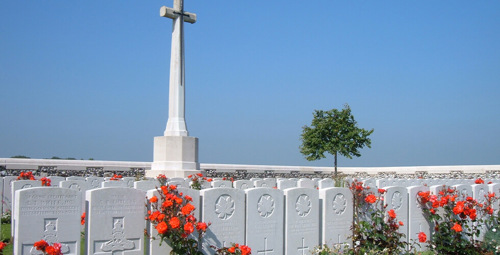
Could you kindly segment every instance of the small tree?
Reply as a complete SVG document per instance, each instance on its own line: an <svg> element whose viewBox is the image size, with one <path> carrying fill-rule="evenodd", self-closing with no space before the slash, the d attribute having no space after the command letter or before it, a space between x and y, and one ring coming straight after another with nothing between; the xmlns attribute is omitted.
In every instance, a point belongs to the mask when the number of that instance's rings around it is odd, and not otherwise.
<svg viewBox="0 0 500 255"><path fill-rule="evenodd" d="M367 137L373 133L373 129L369 131L357 127L357 123L351 113L350 107L346 104L341 111L334 109L327 111L319 110L315 110L311 126L312 127L304 126L303 131L301 136L302 144L300 148L301 153L305 155L307 160L311 161L325 158L324 152L334 155L335 176L337 176L337 153L350 159L354 156L358 157L362 156L358 150L366 146L371 149L371 140Z"/></svg>

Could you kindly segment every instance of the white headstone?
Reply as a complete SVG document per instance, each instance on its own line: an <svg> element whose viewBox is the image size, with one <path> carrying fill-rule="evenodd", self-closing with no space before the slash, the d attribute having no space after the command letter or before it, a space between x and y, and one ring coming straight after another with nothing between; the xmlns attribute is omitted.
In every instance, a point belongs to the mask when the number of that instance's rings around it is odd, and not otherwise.
<svg viewBox="0 0 500 255"><path fill-rule="evenodd" d="M419 241L418 235L421 231L426 235L428 240L430 240L431 234L431 230L430 223L426 220L425 215L420 204L418 200L418 192L425 192L429 191L429 187L425 186L411 186L407 188L409 201L408 206L408 239L410 243L416 242L417 244ZM420 247L416 246L417 251L422 251L427 250L426 245L420 242Z"/></svg>
<svg viewBox="0 0 500 255"><path fill-rule="evenodd" d="M175 186L180 187L189 188L189 180L183 180L185 179L179 180L171 180L174 179L174 178L167 180L168 185L177 185Z"/></svg>
<svg viewBox="0 0 500 255"><path fill-rule="evenodd" d="M347 244L352 248L352 240L348 237L352 235L352 231L351 231L353 216L353 210L352 203L353 199L352 192L347 188L330 187L332 188L323 188L319 190L320 204L321 202L322 218L320 219L321 229L321 243L329 245L330 247L334 244Z"/></svg>
<svg viewBox="0 0 500 255"><path fill-rule="evenodd" d="M216 180L211 183L213 188L228 188L232 187L232 183L231 181L223 180Z"/></svg>
<svg viewBox="0 0 500 255"><path fill-rule="evenodd" d="M246 243L252 250L253 254L283 254L283 219L284 215L283 204L283 193L281 190L270 188L253 188L245 190L247 199L246 214L246 220L247 224L246 233Z"/></svg>
<svg viewBox="0 0 500 255"><path fill-rule="evenodd" d="M323 189L328 188L335 187L335 183L334 183L333 179L329 178L327 179L323 179L319 181L318 182L318 187L319 189Z"/></svg>
<svg viewBox="0 0 500 255"><path fill-rule="evenodd" d="M124 181L120 180L112 180L108 181L105 181L101 183L101 187L103 188L110 187L128 187L128 183Z"/></svg>
<svg viewBox="0 0 500 255"><path fill-rule="evenodd" d="M65 179L67 180L81 180L86 181L86 177L78 176L70 176Z"/></svg>
<svg viewBox="0 0 500 255"><path fill-rule="evenodd" d="M254 185L252 181L246 180L238 180L233 182L233 187L237 189L241 189L243 190L251 188L254 188Z"/></svg>
<svg viewBox="0 0 500 255"><path fill-rule="evenodd" d="M135 177L124 177L123 176L122 181L127 183L127 187L132 188L134 187L134 183L136 179Z"/></svg>
<svg viewBox="0 0 500 255"><path fill-rule="evenodd" d="M4 176L3 179L4 186L3 187L3 212L12 211L12 186L12 182L17 180L17 176Z"/></svg>
<svg viewBox="0 0 500 255"><path fill-rule="evenodd" d="M88 205L86 233L87 254L112 255L117 254L144 255L144 231L145 227L144 212L144 204L145 194L143 191L130 188L113 187L109 188L95 189L87 191L86 198Z"/></svg>
<svg viewBox="0 0 500 255"><path fill-rule="evenodd" d="M143 181L138 181L134 182L134 188L137 189L141 190L146 192L146 191L158 188L161 186L159 182L157 181L145 180L141 180Z"/></svg>
<svg viewBox="0 0 500 255"><path fill-rule="evenodd" d="M213 249L209 246L214 246L218 248L229 247L231 243L244 244L245 226L245 193L241 190L230 188L214 188L210 189L201 190L200 194L202 198L202 222L211 222L212 224L207 230L203 238L202 246L204 254L214 254Z"/></svg>
<svg viewBox="0 0 500 255"><path fill-rule="evenodd" d="M396 219L397 219L396 223L402 222L404 226L399 226L399 232L406 236L400 240L407 241L408 235L408 193L407 188L403 187L392 187L387 187L386 192L384 195L384 205L387 205L386 212L393 209L396 214Z"/></svg>
<svg viewBox="0 0 500 255"><path fill-rule="evenodd" d="M12 221L11 225L15 226L16 218L16 208L15 204L16 198L16 191L21 189L25 189L35 187L41 187L41 181L35 180L21 180L17 181L13 181L11 184L11 194L12 208L11 221ZM11 236L15 236L15 228L11 228Z"/></svg>
<svg viewBox="0 0 500 255"><path fill-rule="evenodd" d="M498 183L488 184L489 190L489 192L494 193L496 197L499 197L500 195L500 184ZM497 215L498 211L500 208L500 199L497 199L493 204L492 206L495 211L495 215Z"/></svg>
<svg viewBox="0 0 500 255"><path fill-rule="evenodd" d="M148 254L152 255L161 254L169 254L172 249L168 244L164 242L160 245L160 240L158 237L158 233L153 224L149 223L147 227L147 231L151 237L155 237L155 239L151 238L146 244L147 246L147 250L149 250ZM184 196L189 196L192 198L192 202L190 202L195 208L193 214L198 221L200 218L200 208L199 210L200 200L199 191L187 188L178 188L178 191ZM149 199L155 196L160 199L160 197L158 190L149 190L147 193L147 198ZM148 202L148 209L153 210L149 201ZM196 229L192 237L195 238ZM160 205L161 201L159 200Z"/></svg>
<svg viewBox="0 0 500 255"><path fill-rule="evenodd" d="M59 183L62 181L65 181L66 179L65 177L57 176L48 176L47 179L48 177L51 181L51 186L58 187L59 187Z"/></svg>
<svg viewBox="0 0 500 255"><path fill-rule="evenodd" d="M291 188L284 190L285 198L285 254L310 254L314 247L319 246L319 237L318 230L320 229L319 222L319 201L318 190L305 188Z"/></svg>
<svg viewBox="0 0 500 255"><path fill-rule="evenodd" d="M104 182L104 178L100 177L97 177L93 176L91 177L87 177L86 179L88 183L90 189L100 188L101 187L101 183Z"/></svg>
<svg viewBox="0 0 500 255"><path fill-rule="evenodd" d="M297 182L298 187L307 188L315 189L316 188L314 184L314 183L315 182L310 179L303 178L301 179Z"/></svg>
<svg viewBox="0 0 500 255"><path fill-rule="evenodd" d="M461 184L457 184L459 185L453 185L454 189L455 187L458 195L459 195L458 198L461 199L465 199L468 197L472 197L473 195L472 189L471 185Z"/></svg>
<svg viewBox="0 0 500 255"><path fill-rule="evenodd" d="M16 221L15 226L16 230L14 238L14 254L25 255L42 254L32 245L42 239L50 244L57 243L61 243L61 252L64 254L73 255L80 254L80 218L82 211L80 198L78 191L55 187L19 189L16 193Z"/></svg>
<svg viewBox="0 0 500 255"><path fill-rule="evenodd" d="M297 183L296 181L288 180L278 180L277 183L277 188L281 190L284 190L289 188L293 188L297 187Z"/></svg>

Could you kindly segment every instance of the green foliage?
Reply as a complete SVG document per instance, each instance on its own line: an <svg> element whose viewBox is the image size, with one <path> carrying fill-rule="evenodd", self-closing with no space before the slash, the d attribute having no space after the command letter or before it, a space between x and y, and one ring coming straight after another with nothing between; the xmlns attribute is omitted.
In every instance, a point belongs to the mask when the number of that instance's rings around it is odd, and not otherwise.
<svg viewBox="0 0 500 255"><path fill-rule="evenodd" d="M377 194L366 189L361 182L355 181L351 183L350 188L353 194L354 218L352 229L353 231L352 240L354 245L353 249L349 250L349 254L401 254L406 251L407 244L404 240L406 235L398 231L403 222L398 222L394 210L385 211L387 206L384 204L383 195L386 191L383 189L379 189Z"/></svg>
<svg viewBox="0 0 500 255"><path fill-rule="evenodd" d="M15 155L17 156L12 156L9 158L19 158L30 159L30 157L22 155Z"/></svg>
<svg viewBox="0 0 500 255"><path fill-rule="evenodd" d="M357 127L357 123L351 113L350 107L346 104L342 110L333 109L328 111L319 110L315 110L311 126L304 126L303 131L301 136L302 144L300 148L301 153L306 156L307 160L311 161L325 158L325 152L335 156L335 169L337 166L337 153L347 158L352 159L352 157L360 157L361 155L359 150L366 146L371 149L371 140L369 136L374 130L367 130Z"/></svg>
<svg viewBox="0 0 500 255"><path fill-rule="evenodd" d="M1 222L3 224L10 224L11 222L11 212L12 211L8 210L7 211L2 213Z"/></svg>

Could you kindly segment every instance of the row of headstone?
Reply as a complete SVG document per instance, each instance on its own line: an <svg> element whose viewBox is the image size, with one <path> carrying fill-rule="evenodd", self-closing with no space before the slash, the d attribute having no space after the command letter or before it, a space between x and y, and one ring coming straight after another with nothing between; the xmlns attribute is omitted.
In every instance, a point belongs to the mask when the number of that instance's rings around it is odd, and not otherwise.
<svg viewBox="0 0 500 255"><path fill-rule="evenodd" d="M352 244L350 239L353 214L352 201L352 194L348 188L327 188L318 190L310 188L291 188L283 190L263 187L245 189L225 188L212 188L199 191L180 187L180 191L192 197L196 210L196 216L203 221L212 223L203 240L202 246L205 254L213 254L211 246L221 247L236 243L245 244L251 247L255 254L309 254L315 246L322 244ZM78 189L33 186L38 181L15 181L13 185L15 204L13 218L14 254L38 254L33 249L34 242L44 239L49 242L62 243L63 254L79 254L81 245L85 246L88 254L144 254L145 203L146 193L150 198L156 190L147 191L125 187L112 187L87 190L84 196ZM417 201L417 193L422 190L438 193L443 185L434 186L386 187L384 202L387 206L387 210L393 209L397 215L397 220L403 223L399 230L406 235L405 241L411 243L418 240L418 232L424 232L430 238L431 227L424 217ZM481 202L490 191L500 195L500 184L454 185L462 196L470 196ZM158 241L152 240L148 244L150 254L168 253L168 245L159 246ZM87 217L85 230L86 244L80 244L80 215L85 211ZM155 235L155 229L148 225L151 236ZM500 209L496 203L494 209ZM86 200L86 206L81 202Z"/></svg>
<svg viewBox="0 0 500 255"><path fill-rule="evenodd" d="M232 243L248 244L258 254L289 254L302 251L308 253L322 242L339 241L348 242L349 228L343 227L347 219L352 219L352 213L349 209L350 190L343 188L333 188L320 190L305 188L292 188L284 191L270 188L253 188L245 190L230 188L215 188L198 191L189 189L179 188L184 194L189 194L193 199L193 204L202 210L195 211L202 221L212 223L203 240L202 246L205 254L213 254L212 244L217 247L228 246ZM86 207L82 207L81 196L76 189L49 187L34 187L15 190L14 254L40 254L33 247L34 243L42 239L50 243L61 243L63 254L80 254L80 246L84 246L87 254L144 254L144 239L145 191L122 187L111 187L88 190L85 195ZM86 211L85 244L80 244L80 215ZM158 254L159 250L167 248L165 244L160 246L152 240L149 245L151 254ZM341 217L330 217L320 220L320 214L343 216ZM146 193L151 197L156 190L151 190ZM319 208L325 202L322 213Z"/></svg>

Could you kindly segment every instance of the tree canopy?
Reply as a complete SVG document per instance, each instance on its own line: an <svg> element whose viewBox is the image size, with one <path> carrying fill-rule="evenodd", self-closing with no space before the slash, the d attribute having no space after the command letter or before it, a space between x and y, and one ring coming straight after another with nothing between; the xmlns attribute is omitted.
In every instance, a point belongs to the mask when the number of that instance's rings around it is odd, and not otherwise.
<svg viewBox="0 0 500 255"><path fill-rule="evenodd" d="M301 136L302 144L300 148L301 153L306 156L307 160L311 161L325 158L325 152L335 156L335 176L337 173L337 153L349 159L362 156L359 150L366 146L371 149L371 139L368 137L373 133L374 129L367 130L357 127L357 123L351 113L350 107L346 104L342 110L333 109L328 111L319 110L315 110L311 126L304 126L303 131Z"/></svg>

